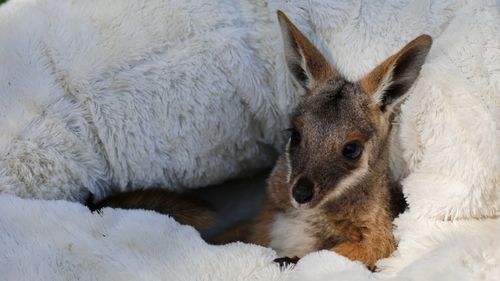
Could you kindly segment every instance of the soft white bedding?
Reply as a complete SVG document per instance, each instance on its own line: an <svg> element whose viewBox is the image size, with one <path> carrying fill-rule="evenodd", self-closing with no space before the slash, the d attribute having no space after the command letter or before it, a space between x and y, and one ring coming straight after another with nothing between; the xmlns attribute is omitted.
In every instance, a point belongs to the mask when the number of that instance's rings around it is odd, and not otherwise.
<svg viewBox="0 0 500 281"><path fill-rule="evenodd" d="M494 1L274 1L262 2L248 1L12 0L0 9L0 192L0 275L2 280L370 280L382 278L397 280L499 280L500 186L500 12ZM114 187L124 190L133 186L160 184L176 189L212 184L273 163L273 147L280 148L279 131L287 125L286 116L301 93L291 85L281 53L282 49L274 12L280 8L324 51L347 78L356 79L421 32L434 36L434 45L394 129L392 164L395 177L401 179L410 209L395 221L395 232L400 243L397 251L389 258L378 262L379 272L375 274L331 252L316 252L302 259L294 269L281 272L272 262L274 251L251 245L237 244L217 247L206 245L192 228L181 226L169 218L150 212L105 209L103 215L92 214L78 203L22 199L12 196L83 201L90 190L100 198Z"/></svg>

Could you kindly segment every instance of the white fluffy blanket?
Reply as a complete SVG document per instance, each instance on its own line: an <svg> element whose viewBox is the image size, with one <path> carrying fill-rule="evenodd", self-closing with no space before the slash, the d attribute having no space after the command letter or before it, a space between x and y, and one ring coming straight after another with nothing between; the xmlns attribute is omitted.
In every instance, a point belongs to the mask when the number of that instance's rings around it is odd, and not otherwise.
<svg viewBox="0 0 500 281"><path fill-rule="evenodd" d="M270 249L244 243L235 243L224 246L208 246L193 228L180 225L170 218L150 211L105 209L101 215L93 214L82 205L65 201L35 201L4 195L0 199L0 280L12 281L33 280L146 280L260 280L264 281L283 280L353 280L360 281L384 279L397 280L499 280L500 272L497 258L500 253L498 238L500 222L497 218L478 221L437 222L430 219L418 219L409 214L399 220L399 237L404 240L393 257L381 261L382 272L373 274L358 262L352 262L343 257L328 251L313 253L301 259L295 269L282 271L272 261L277 255Z"/></svg>
<svg viewBox="0 0 500 281"><path fill-rule="evenodd" d="M0 195L0 276L7 280L366 280L382 278L406 280L498 280L500 273L499 213L500 181L500 12L494 1L280 1L162 1L104 0L100 1L12 0L0 10L0 191L27 197L84 200L88 190L102 197L113 186L122 189L132 186L160 184L174 188L191 187L213 183L271 163L270 148L281 146L277 132L286 126L286 115L301 94L290 83L281 53L281 42L274 12L279 7L329 56L342 74L355 80L418 34L429 33L436 40L394 131L392 163L396 178L401 178L410 209L395 221L398 251L377 265L381 271L374 274L334 253L320 252L305 257L294 269L281 272L271 261L275 255L271 250L241 243L219 247L206 245L194 230L152 212L105 209L104 215L91 214L78 203L21 199L5 195Z"/></svg>

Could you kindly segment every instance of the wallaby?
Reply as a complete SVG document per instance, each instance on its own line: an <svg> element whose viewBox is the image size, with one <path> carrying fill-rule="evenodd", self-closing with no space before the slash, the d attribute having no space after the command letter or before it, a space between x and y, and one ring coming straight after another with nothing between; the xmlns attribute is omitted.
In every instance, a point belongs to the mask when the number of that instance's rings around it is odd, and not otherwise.
<svg viewBox="0 0 500 281"><path fill-rule="evenodd" d="M387 59L359 81L351 82L343 78L320 52L282 12L278 10L278 17L282 32L286 59L289 70L295 79L306 90L306 96L299 104L291 118L292 128L288 129L290 135L286 150L280 157L268 181L267 195L261 213L249 230L245 241L273 248L279 255L294 258L322 249L329 249L348 258L362 262L373 270L378 259L389 256L396 247L392 232L393 209L391 195L395 190L391 186L389 172L389 134L396 107L405 97L418 75L432 43L431 36L421 35L409 43L401 50ZM245 233L240 227L237 232Z"/></svg>
<svg viewBox="0 0 500 281"><path fill-rule="evenodd" d="M287 130L290 135L285 151L279 158L268 180L267 196L260 214L253 222L239 226L219 237L218 242L240 240L274 248L280 256L299 257L319 249L329 249L348 258L362 262L373 270L377 260L388 256L396 248L391 226L396 208L391 200L398 191L391 186L389 175L389 135L396 108L404 98L418 75L432 43L431 36L422 35L410 42L401 50L386 60L358 82L347 81L331 65L321 53L293 24L282 11L278 11L278 18L282 32L286 59L289 70L298 84L305 89L306 95L297 107L291 119L293 127ZM182 210L171 207L161 210L156 206L180 203L167 198L177 195L167 191L159 190L149 194L144 190L108 198L96 204L99 208L106 206L152 209L177 217ZM196 209L185 223L192 224L198 211L201 215L205 208Z"/></svg>

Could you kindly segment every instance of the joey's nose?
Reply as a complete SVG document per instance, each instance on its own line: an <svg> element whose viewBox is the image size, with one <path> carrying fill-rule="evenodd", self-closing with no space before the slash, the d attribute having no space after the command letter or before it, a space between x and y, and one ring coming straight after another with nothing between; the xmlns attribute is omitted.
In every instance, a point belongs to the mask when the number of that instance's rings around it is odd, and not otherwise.
<svg viewBox="0 0 500 281"><path fill-rule="evenodd" d="M293 198L294 198L297 203L302 204L309 202L313 197L314 193L313 184L310 180L304 178L300 178L293 188L292 193Z"/></svg>

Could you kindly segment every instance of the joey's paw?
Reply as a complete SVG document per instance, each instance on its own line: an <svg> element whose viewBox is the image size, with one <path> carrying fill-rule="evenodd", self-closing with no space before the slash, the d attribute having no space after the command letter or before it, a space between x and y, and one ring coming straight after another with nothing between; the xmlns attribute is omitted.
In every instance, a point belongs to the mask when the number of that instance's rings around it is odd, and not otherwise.
<svg viewBox="0 0 500 281"><path fill-rule="evenodd" d="M289 258L291 257L282 257L274 260L274 262L279 264L280 268L284 268L290 265L294 265L298 262L299 258L297 257Z"/></svg>

